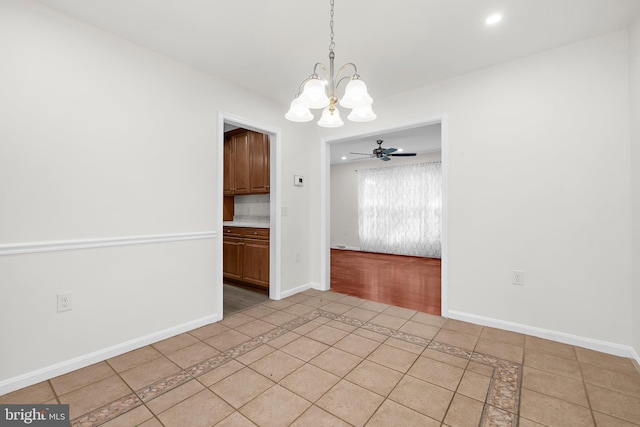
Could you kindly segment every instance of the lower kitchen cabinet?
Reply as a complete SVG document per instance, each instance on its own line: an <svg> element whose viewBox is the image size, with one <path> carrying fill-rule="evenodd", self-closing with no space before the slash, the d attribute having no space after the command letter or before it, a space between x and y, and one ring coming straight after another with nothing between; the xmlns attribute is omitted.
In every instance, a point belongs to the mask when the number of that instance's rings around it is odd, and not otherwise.
<svg viewBox="0 0 640 427"><path fill-rule="evenodd" d="M223 239L223 274L224 278L238 280L242 280L242 276L243 242L241 238L231 237L225 237Z"/></svg>
<svg viewBox="0 0 640 427"><path fill-rule="evenodd" d="M224 278L246 284L268 289L269 287L269 229L262 228L223 227L223 274Z"/></svg>

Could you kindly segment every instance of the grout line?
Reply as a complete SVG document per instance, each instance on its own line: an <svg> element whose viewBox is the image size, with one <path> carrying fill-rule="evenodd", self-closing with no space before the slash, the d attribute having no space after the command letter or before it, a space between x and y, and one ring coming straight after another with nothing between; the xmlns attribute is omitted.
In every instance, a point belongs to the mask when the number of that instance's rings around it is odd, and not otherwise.
<svg viewBox="0 0 640 427"><path fill-rule="evenodd" d="M90 420L102 411L107 410L114 404L116 412L118 408L117 404L123 401L133 406L122 412L112 417L108 416L97 423L99 424L109 421L124 413L156 398L171 390L216 368L270 341L290 332L297 328L318 318L325 318L328 322L334 320L373 332L389 337L384 341L379 343L377 348L390 338L395 338L448 354L466 359L468 362L473 360L480 363L494 367L494 371L488 392L492 397L492 402L501 405L496 407L490 403L488 396L483 413L481 425L493 425L491 417L501 417L505 420L511 415L510 425L515 426L517 422L521 386L522 366L514 362L506 361L499 358L461 349L451 345L437 342L405 333L401 331L378 325L343 315L334 313L317 308L311 307L311 311L269 331L231 348L218 355L191 366L167 377L133 393L133 396L128 395L71 421L74 426L79 425L81 420ZM512 399L513 411L509 412L508 408L500 409L504 402L499 399L493 391L494 380L504 372L500 370L512 370L516 380L515 389L511 390ZM149 399L145 399L140 393L168 382L168 386ZM185 375L174 382L169 381L180 374ZM327 305L340 300L328 300ZM496 384L505 387L499 380ZM507 389L514 384L506 384ZM133 397L133 400L124 399ZM490 415L488 411L493 411ZM403 375L407 375L406 371ZM389 397L385 397L384 401Z"/></svg>
<svg viewBox="0 0 640 427"><path fill-rule="evenodd" d="M52 382L50 378L47 382L53 394L55 399L60 403L60 398L57 393L57 392L54 387Z"/></svg>
<svg viewBox="0 0 640 427"><path fill-rule="evenodd" d="M596 420L595 417L594 411L591 405L591 400L588 393L587 384L585 380L583 371L583 367L581 363L577 357L577 352L575 352L575 346L574 349L574 353L576 353L576 359L578 363L579 373L580 371L581 380L585 395L587 402L588 407L594 427L598 425Z"/></svg>

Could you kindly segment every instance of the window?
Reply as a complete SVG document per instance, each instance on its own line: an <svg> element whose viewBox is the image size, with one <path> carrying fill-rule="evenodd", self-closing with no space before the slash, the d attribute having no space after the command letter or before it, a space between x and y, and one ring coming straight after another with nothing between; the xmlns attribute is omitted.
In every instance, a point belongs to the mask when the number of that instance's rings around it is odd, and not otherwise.
<svg viewBox="0 0 640 427"><path fill-rule="evenodd" d="M363 170L358 172L358 207L360 248L365 251L440 258L441 254L442 167L440 162L434 162Z"/></svg>

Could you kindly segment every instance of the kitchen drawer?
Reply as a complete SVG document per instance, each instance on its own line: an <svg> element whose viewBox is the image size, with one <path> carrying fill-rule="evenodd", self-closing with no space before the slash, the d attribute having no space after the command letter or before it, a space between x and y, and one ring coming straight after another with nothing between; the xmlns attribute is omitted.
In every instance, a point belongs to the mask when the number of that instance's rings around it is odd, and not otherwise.
<svg viewBox="0 0 640 427"><path fill-rule="evenodd" d="M246 238L265 240L269 239L269 228L242 228L242 236Z"/></svg>
<svg viewBox="0 0 640 427"><path fill-rule="evenodd" d="M243 237L242 236L242 231L243 229L239 227L223 227L223 236Z"/></svg>

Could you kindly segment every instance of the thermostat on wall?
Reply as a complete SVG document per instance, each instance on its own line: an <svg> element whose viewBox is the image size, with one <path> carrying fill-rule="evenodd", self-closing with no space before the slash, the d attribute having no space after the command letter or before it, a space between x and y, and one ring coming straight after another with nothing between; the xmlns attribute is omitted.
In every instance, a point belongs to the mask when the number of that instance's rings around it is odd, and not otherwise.
<svg viewBox="0 0 640 427"><path fill-rule="evenodd" d="M304 184L303 180L303 176L295 175L294 176L294 185L297 186L303 186Z"/></svg>

